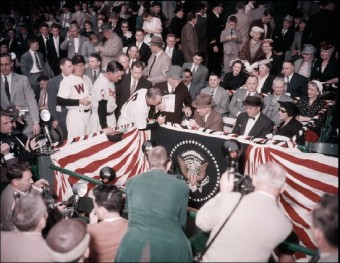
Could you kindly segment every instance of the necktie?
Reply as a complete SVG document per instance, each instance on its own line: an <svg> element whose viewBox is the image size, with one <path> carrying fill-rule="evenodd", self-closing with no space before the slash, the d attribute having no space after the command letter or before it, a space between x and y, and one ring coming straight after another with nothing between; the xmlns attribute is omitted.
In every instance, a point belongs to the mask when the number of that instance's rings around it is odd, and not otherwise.
<svg viewBox="0 0 340 263"><path fill-rule="evenodd" d="M7 78L7 76L3 77L5 78L5 91L7 95L9 102L11 98L10 97L9 84Z"/></svg>
<svg viewBox="0 0 340 263"><path fill-rule="evenodd" d="M134 93L135 92L137 83L135 79L134 78L133 83L130 89L130 95Z"/></svg>
<svg viewBox="0 0 340 263"><path fill-rule="evenodd" d="M255 117L252 117L248 116L248 120L249 119L255 120Z"/></svg>
<svg viewBox="0 0 340 263"><path fill-rule="evenodd" d="M194 66L192 72L192 74L193 76L197 68L197 66Z"/></svg>
<svg viewBox="0 0 340 263"><path fill-rule="evenodd" d="M214 89L211 89L211 95L210 93L211 100L213 100L214 94Z"/></svg>
<svg viewBox="0 0 340 263"><path fill-rule="evenodd" d="M286 30L284 28L282 31L282 36L284 36L286 32Z"/></svg>
<svg viewBox="0 0 340 263"><path fill-rule="evenodd" d="M37 67L40 71L42 70L41 66L39 62L39 59L36 52L34 52L35 59Z"/></svg>
<svg viewBox="0 0 340 263"><path fill-rule="evenodd" d="M152 69L153 66L156 60L156 56L155 56L153 61L150 67L149 72L149 77L150 77Z"/></svg>
<svg viewBox="0 0 340 263"><path fill-rule="evenodd" d="M93 76L94 82L96 80L97 76L97 75L96 71L93 72Z"/></svg>
<svg viewBox="0 0 340 263"><path fill-rule="evenodd" d="M289 77L286 77L286 84L288 87L289 83Z"/></svg>

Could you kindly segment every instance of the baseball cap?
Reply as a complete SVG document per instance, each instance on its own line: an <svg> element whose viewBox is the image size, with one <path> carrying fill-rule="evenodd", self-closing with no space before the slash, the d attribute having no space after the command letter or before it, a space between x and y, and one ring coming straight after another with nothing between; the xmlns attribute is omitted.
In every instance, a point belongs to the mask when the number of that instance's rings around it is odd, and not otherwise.
<svg viewBox="0 0 340 263"><path fill-rule="evenodd" d="M72 60L72 64L74 65L82 63L85 64L85 60L83 56L81 55L77 55L73 56Z"/></svg>

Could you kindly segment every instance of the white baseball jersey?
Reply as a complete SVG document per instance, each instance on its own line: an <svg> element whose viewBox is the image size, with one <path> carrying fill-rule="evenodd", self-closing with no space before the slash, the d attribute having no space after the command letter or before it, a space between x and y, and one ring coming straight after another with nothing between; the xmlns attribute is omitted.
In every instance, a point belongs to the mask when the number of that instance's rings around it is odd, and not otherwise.
<svg viewBox="0 0 340 263"><path fill-rule="evenodd" d="M89 130L90 133L96 132L102 130L99 120L98 111L98 107L99 101L103 99L107 101L107 114L111 114L106 117L108 127L115 128L116 126L116 119L114 111L117 107L116 101L115 97L109 95L109 90L115 91L115 86L114 82L110 82L105 76L103 72L98 77L94 83L91 98L91 103L92 111L90 119Z"/></svg>
<svg viewBox="0 0 340 263"><path fill-rule="evenodd" d="M57 96L66 99L82 99L87 97L91 95L92 87L92 83L89 77L85 75L82 77L78 77L71 74L63 79L60 84L60 87ZM71 138L85 135L88 131L88 126L91 107L79 104L78 106L65 106L68 110L66 121L68 132L68 139Z"/></svg>
<svg viewBox="0 0 340 263"><path fill-rule="evenodd" d="M122 125L125 125L130 123L134 123L135 126L139 129L145 129L147 125L147 120L150 108L151 107L147 105L146 97L147 89L139 89L131 95L127 102L122 106L121 114L118 120L118 127Z"/></svg>

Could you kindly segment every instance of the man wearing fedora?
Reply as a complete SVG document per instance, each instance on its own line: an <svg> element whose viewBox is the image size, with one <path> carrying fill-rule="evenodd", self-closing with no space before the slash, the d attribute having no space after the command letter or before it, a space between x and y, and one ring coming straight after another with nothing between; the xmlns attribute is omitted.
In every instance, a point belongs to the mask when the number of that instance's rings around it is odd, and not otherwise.
<svg viewBox="0 0 340 263"><path fill-rule="evenodd" d="M274 54L280 56L281 60L284 60L286 51L289 51L294 39L295 31L294 32L294 27L292 26L293 22L293 17L290 15L286 15L282 23L282 26L277 27L273 35L274 44L273 51L274 49Z"/></svg>
<svg viewBox="0 0 340 263"><path fill-rule="evenodd" d="M96 51L101 55L102 59L102 69L105 70L107 66L110 61L114 60L118 61L120 55L122 54L123 46L121 38L114 32L113 32L112 28L109 24L105 24L101 27L103 35L106 39L106 40L103 46L98 46L96 47Z"/></svg>
<svg viewBox="0 0 340 263"><path fill-rule="evenodd" d="M143 74L154 85L157 83L168 80L167 79L167 75L164 73L169 70L170 66L172 65L171 60L171 58L166 54L162 48L163 44L164 44L162 38L158 36L155 36L151 38L150 46L152 54L148 62L148 66L144 69Z"/></svg>
<svg viewBox="0 0 340 263"><path fill-rule="evenodd" d="M200 127L218 131L222 131L223 129L223 121L221 115L216 111L212 108L214 104L214 102L211 98L209 94L204 93L197 96L195 102L194 100L192 104L194 108L196 108L194 115L192 120L189 121L189 125L194 128L198 128Z"/></svg>
<svg viewBox="0 0 340 263"><path fill-rule="evenodd" d="M262 100L260 97L251 96L247 96L243 104L245 105L246 111L239 114L237 118L236 123L232 131L232 133L240 135L251 136L257 138L266 138L266 135L272 133L274 124L268 117L261 113L261 109L263 105Z"/></svg>
<svg viewBox="0 0 340 263"><path fill-rule="evenodd" d="M181 67L177 66L171 66L169 70L166 73L167 81L162 82L154 85L161 90L163 97L163 101L161 105L156 106L157 114L161 114L161 115L166 117L166 121L180 124L182 120L183 115L189 117L192 115L192 108L191 110L192 103L192 99L187 87L185 85L182 80L183 79L183 75Z"/></svg>

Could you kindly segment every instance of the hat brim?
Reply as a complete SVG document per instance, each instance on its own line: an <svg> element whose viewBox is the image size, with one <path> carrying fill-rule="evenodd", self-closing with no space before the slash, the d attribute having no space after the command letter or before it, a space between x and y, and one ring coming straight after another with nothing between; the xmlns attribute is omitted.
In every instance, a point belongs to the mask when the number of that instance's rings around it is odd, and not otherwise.
<svg viewBox="0 0 340 263"><path fill-rule="evenodd" d="M197 102L195 101L192 102L192 105L193 107L198 109L203 108L211 107L215 104L213 100L209 103L211 104L205 105L197 105Z"/></svg>
<svg viewBox="0 0 340 263"><path fill-rule="evenodd" d="M166 73L165 71L166 76L173 79L179 80L183 80L183 77L178 78L178 77L170 75L168 70Z"/></svg>

